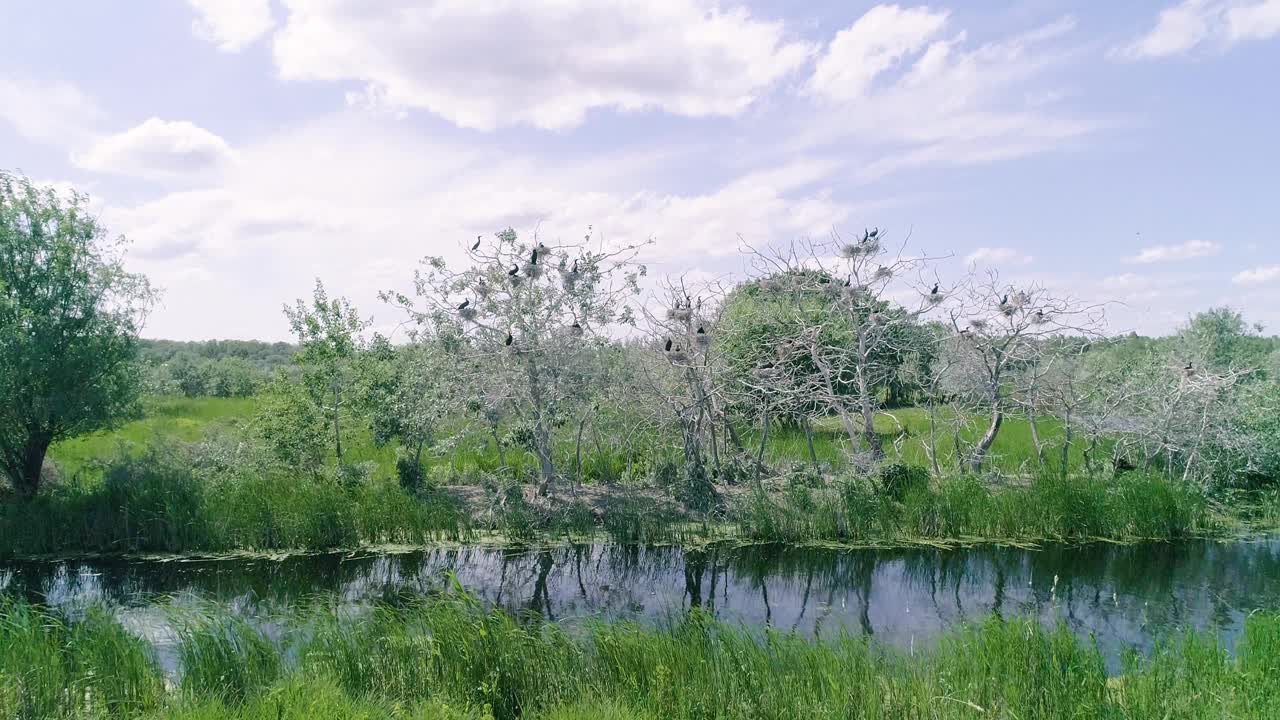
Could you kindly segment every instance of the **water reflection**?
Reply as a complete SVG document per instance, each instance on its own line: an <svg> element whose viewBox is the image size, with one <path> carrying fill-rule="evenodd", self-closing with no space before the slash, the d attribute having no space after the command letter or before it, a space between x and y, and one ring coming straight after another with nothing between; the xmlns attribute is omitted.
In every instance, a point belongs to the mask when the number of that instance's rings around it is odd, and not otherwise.
<svg viewBox="0 0 1280 720"><path fill-rule="evenodd" d="M548 550L519 551L476 547L443 549L396 555L312 555L276 561L239 559L193 562L135 562L98 560L0 565L0 592L74 612L92 603L114 604L131 625L154 623L156 602L216 602L250 614L257 608L295 604L311 596L336 593L342 603L359 604L390 593L427 593L442 587L448 572L487 602L514 611L531 610L558 621L577 622L587 618L634 618L661 622L682 608L699 607L727 621L774 626L812 635L846 632L867 634L899 646L920 645L946 626L991 615L1040 617L1047 622L1063 622L1080 635L1094 634L1113 660L1125 646L1149 649L1154 638L1178 627L1216 628L1233 641L1247 612L1259 608L1280 608L1280 539L1248 542L1122 546L1052 547L1038 551L991 547L962 550L845 551L764 546L689 550L588 544Z"/></svg>

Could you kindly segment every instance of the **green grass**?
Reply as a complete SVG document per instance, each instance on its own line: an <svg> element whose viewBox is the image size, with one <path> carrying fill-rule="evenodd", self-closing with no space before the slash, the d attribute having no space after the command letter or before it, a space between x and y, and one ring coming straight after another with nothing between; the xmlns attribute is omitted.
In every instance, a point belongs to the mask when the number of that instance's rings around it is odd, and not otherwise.
<svg viewBox="0 0 1280 720"><path fill-rule="evenodd" d="M193 442L203 439L218 429L233 429L247 424L256 412L258 404L256 398L213 398L149 397L144 402L143 417L126 423L115 429L70 439L56 444L50 450L50 457L58 466L64 478L72 478L81 473L99 471L103 462L124 453L135 456L142 455L152 446L166 442L179 441Z"/></svg>
<svg viewBox="0 0 1280 720"><path fill-rule="evenodd" d="M1223 530L1203 494L1195 489L1150 475L1125 475L1115 479L1063 478L1045 474L1025 486L994 489L969 475L907 488L897 500L873 482L857 478L847 479L830 488L793 487L781 494L750 492L735 505L733 516L739 533L748 538L772 542L813 542L830 541L873 544L890 544L929 541L1002 540L1015 541L1166 540L1211 535Z"/></svg>
<svg viewBox="0 0 1280 720"><path fill-rule="evenodd" d="M144 416L116 429L64 441L51 448L50 455L65 478L87 471L100 472L103 462L122 453L139 456L152 446L174 441L196 442L220 431L242 432L249 427L258 408L258 398L213 398L151 397L144 404ZM664 459L676 460L674 449L664 450L662 440L651 433L638 433L619 427L602 428L600 442L589 432L583 448L583 477L591 482L621 482L646 480ZM537 461L533 453L516 445L506 447L505 462L488 432L459 426L461 437L444 456L427 456L428 474L437 484L470 484L487 475L501 474L527 479L536 475ZM903 408L879 416L875 424L890 459L924 467L930 465L927 452L928 414L924 408ZM990 453L992 467L1004 473L1029 473L1039 469L1027 419L1009 415ZM395 446L376 447L366 429L358 428L344 438L345 460L350 463L373 462L378 477L395 478ZM823 418L814 423L815 451L824 467L843 469L851 445L837 418ZM809 461L805 434L795 427L774 427L765 454L767 464L778 466ZM941 409L937 440L938 462L945 471L959 468L949 428L956 416L950 409ZM1038 421L1043 441L1047 444L1046 465L1052 469L1058 468L1062 427L1054 417ZM566 475L576 474L574 439L561 436L557 446L557 464ZM960 434L962 443L972 443L986 429L981 417L963 425ZM741 427L739 431L748 454L753 457L759 438L758 429ZM1071 467L1081 466L1083 447L1077 442L1070 456ZM617 440L626 437L629 447Z"/></svg>
<svg viewBox="0 0 1280 720"><path fill-rule="evenodd" d="M814 438L821 472L811 472L805 435L796 428L775 428L767 450L767 490L754 489L753 434L741 429L746 450L734 463L738 487L708 513L680 514L626 488L642 485L679 497L684 472L677 455L650 431L631 433L609 424L616 436L588 434L583 449L584 482L623 488L623 496L598 507L575 500L562 486L558 507L532 507L512 484L536 479L536 462L529 452L510 444L502 454L491 436L466 427L444 455L428 458L428 488L453 483L484 487L479 505L464 506L445 491L406 492L397 485L394 447L375 447L366 429L347 433L347 463L372 463L370 478L348 486L335 480L332 466L314 477L274 463L250 438L258 400L150 398L146 417L116 430L59 444L51 453L64 475L31 503L0 502L0 557L78 553L156 553L311 550L472 539L484 531L515 542L531 542L603 532L620 542L687 542L732 537L761 541L886 545L918 542L1164 540L1224 533L1233 524L1271 522L1280 516L1280 493L1253 504L1248 497L1229 499L1230 512L1214 509L1201 491L1159 477L1059 474L1052 450L1044 467L1037 463L1027 420L1010 417L992 450L991 468L980 477L960 473L950 438L939 439L939 461L945 477L894 490L877 478L860 477L849 463L849 442L833 418L818 422ZM927 477L927 415L924 409L903 409L879 420L892 468ZM572 442L558 445L560 470L576 476ZM1042 438L1052 447L1061 428L1051 419L1041 423ZM981 428L976 426L963 431L970 440Z"/></svg>
<svg viewBox="0 0 1280 720"><path fill-rule="evenodd" d="M215 614L182 638L180 681L168 692L147 647L100 613L75 626L49 613L18 604L0 605L0 716L8 718L478 718L733 720L835 718L934 718L952 720L986 717L1031 720L1066 718L1275 718L1280 712L1280 614L1262 613L1249 616L1233 657L1211 632L1169 636L1149 656L1129 655L1119 676L1109 677L1100 650L1061 627L1046 629L1033 620L992 618L951 629L933 646L903 653L856 635L817 640L771 629L761 630L719 623L696 611L656 629L632 623L598 623L573 630L485 609L464 593L394 604L341 618L326 603L274 621L287 627L277 642L245 623Z"/></svg>

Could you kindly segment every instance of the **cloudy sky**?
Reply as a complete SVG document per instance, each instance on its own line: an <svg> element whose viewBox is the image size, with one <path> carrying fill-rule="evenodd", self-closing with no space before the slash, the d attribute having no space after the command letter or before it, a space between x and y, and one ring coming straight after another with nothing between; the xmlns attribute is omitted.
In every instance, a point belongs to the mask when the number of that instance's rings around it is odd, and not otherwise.
<svg viewBox="0 0 1280 720"><path fill-rule="evenodd" d="M1276 332L1280 316L1280 0L1168 0L1116 3L1052 0L884 5L844 0L799 3L769 0L137 0L127 3L0 1L0 167L90 192L105 224L133 240L129 263L164 289L163 305L148 322L147 336L186 339L288 337L280 304L308 293L317 276L385 325L396 319L375 301L377 290L406 287L417 259L431 253L457 258L465 242L508 226L555 241L579 239L589 227L612 242L655 239L645 256L653 273L729 274L743 267L739 246L880 226L921 252L953 255L943 272L997 266L1005 277L1112 302L1112 329L1165 333L1195 310L1227 303Z"/></svg>

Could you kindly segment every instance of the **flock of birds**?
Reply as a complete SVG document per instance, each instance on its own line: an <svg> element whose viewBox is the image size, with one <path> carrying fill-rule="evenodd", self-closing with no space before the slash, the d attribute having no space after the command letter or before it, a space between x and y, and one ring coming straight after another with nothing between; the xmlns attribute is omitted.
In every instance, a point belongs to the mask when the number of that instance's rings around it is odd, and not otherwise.
<svg viewBox="0 0 1280 720"><path fill-rule="evenodd" d="M531 252L528 263L528 268L537 268L540 257L545 257L548 253L547 247L540 242ZM517 262L507 273L508 278L515 280L519 277L521 267ZM575 335L581 335L584 330L580 322L575 320L570 327L570 331ZM461 313L467 311L471 306L470 298L464 300L454 308ZM579 262L576 258L568 272L569 277L575 277L579 272ZM470 251L474 253L481 247L483 236L478 234L476 240L470 247ZM508 331L504 339L504 347L511 347L514 343L515 339L512 333ZM563 273L563 261L560 267ZM701 327L698 332L703 332Z"/></svg>

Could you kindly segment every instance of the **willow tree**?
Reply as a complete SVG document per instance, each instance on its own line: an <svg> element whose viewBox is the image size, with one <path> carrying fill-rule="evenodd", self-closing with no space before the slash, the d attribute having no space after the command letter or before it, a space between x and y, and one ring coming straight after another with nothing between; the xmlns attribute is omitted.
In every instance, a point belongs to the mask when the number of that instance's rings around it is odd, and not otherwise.
<svg viewBox="0 0 1280 720"><path fill-rule="evenodd" d="M21 497L29 498L38 492L46 453L51 444L61 439L109 427L135 409L141 386L137 335L155 296L144 276L126 272L122 264L124 237L111 237L79 193L62 195L51 189L37 187L24 177L0 173L0 468Z"/></svg>
<svg viewBox="0 0 1280 720"><path fill-rule="evenodd" d="M486 243L481 237L468 249L468 266L455 271L440 257L427 257L415 277L416 300L403 294L390 294L385 298L405 308L428 332L457 333L463 351L471 354L459 362L458 371L478 373L465 381L484 392L490 405L507 407L528 432L529 443L538 460L542 494L552 493L557 475L553 450L553 435L589 395L594 376L589 365L596 348L607 341L606 330L614 324L634 324L633 310L627 300L639 294L639 279L645 269L633 262L637 247L610 248L587 237L583 243L549 246L537 240L522 242L510 228Z"/></svg>

